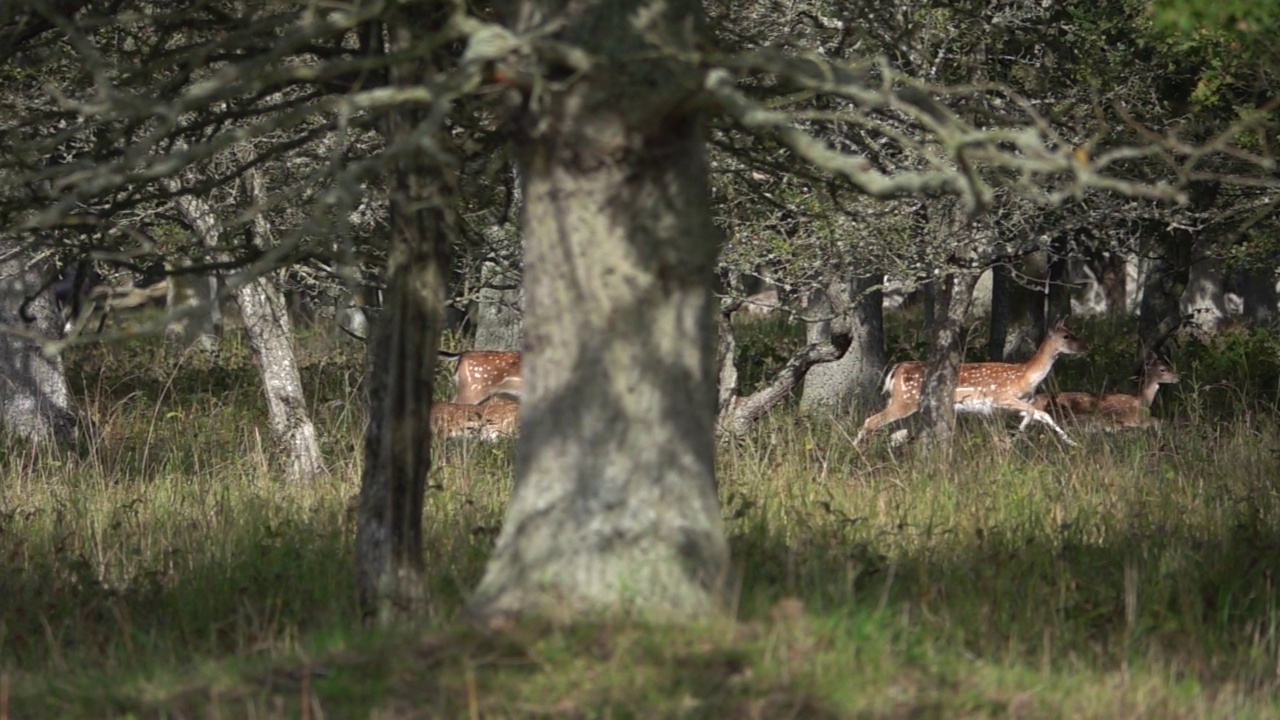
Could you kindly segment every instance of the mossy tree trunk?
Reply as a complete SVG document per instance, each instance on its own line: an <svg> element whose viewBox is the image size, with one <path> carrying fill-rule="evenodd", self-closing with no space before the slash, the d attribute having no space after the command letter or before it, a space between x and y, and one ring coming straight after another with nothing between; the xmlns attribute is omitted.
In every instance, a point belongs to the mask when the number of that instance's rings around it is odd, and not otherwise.
<svg viewBox="0 0 1280 720"><path fill-rule="evenodd" d="M430 467L429 418L437 353L443 328L448 242L456 231L455 192L437 158L428 157L423 134L440 134L425 109L401 106L387 118L383 133L396 158L390 185L390 239L387 263L386 304L374 323L369 347L368 405L369 419L364 441L364 466L359 500L356 544L357 582L362 611L382 624L420 616L427 608L423 560L423 515L427 474ZM444 21L440 7L423 14L406 5L403 16L390 24L391 52L407 49ZM391 80L396 85L411 85L437 74L434 62L396 62Z"/></svg>
<svg viewBox="0 0 1280 720"><path fill-rule="evenodd" d="M678 47L691 48L704 28L701 5L693 0L674 0L658 7L643 0L580 4L527 0L511 7L512 23L523 31L553 18L563 22L555 36L594 55L582 74L541 88L538 102L524 104L516 146L524 185L525 372L526 384L514 490L497 546L469 608L474 619L531 614L579 618L601 613L630 612L649 618L677 619L708 615L718 610L729 561L714 479L715 360L715 300L711 289L719 242L711 217L704 121L696 105L702 74L665 58L646 38L657 36Z"/></svg>

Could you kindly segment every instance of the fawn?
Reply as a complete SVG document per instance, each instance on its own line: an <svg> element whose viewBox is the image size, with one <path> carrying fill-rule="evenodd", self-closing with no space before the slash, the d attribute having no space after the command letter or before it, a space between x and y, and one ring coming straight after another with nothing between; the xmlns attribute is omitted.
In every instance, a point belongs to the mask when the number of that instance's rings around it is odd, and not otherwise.
<svg viewBox="0 0 1280 720"><path fill-rule="evenodd" d="M518 432L519 403L495 398L482 404L466 404L443 402L433 403L430 412L431 429L434 437L443 439L473 435L482 440L491 441L506 436L515 436Z"/></svg>
<svg viewBox="0 0 1280 720"><path fill-rule="evenodd" d="M439 351L440 360L458 362L454 373L455 393L452 403L475 405L498 395L508 395L518 400L523 392L523 382L521 356L520 352L496 351L468 351L458 353Z"/></svg>
<svg viewBox="0 0 1280 720"><path fill-rule="evenodd" d="M1177 384L1181 378L1165 362L1157 358L1151 358L1144 366L1139 379L1140 392L1133 394L1121 393L1095 394L1080 392L1068 392L1036 395L1031 403L1039 410L1053 412L1062 416L1079 420L1094 419L1111 428L1146 427L1157 423L1149 415L1151 406L1161 384Z"/></svg>

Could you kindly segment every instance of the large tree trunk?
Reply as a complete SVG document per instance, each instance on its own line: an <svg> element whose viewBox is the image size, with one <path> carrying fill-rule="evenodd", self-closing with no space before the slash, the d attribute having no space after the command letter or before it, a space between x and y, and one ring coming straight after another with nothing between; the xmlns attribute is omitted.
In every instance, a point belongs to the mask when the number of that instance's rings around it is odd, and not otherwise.
<svg viewBox="0 0 1280 720"><path fill-rule="evenodd" d="M517 139L525 203L525 418L519 440L515 485L502 533L469 610L477 618L529 613L578 618L597 613L632 612L651 618L688 618L719 610L729 565L714 477L715 370L713 273L719 245L711 215L703 117L688 101L697 95L702 79L645 44L648 34L676 43L692 43L704 26L700 2L677 0L656 6L643 0L565 5L553 0L525 0L515 10L522 32L554 12L564 23L554 37L593 52L593 64L571 82L545 86L537 113L515 123L537 133ZM642 14L649 24L641 31L635 19Z"/></svg>
<svg viewBox="0 0 1280 720"><path fill-rule="evenodd" d="M882 276L872 275L850 281L841 279L828 284L825 294L829 297L844 296L833 303L829 302L831 315L830 321L811 304L807 312L811 319L806 328L808 344L832 342L833 333L848 336L849 346L839 360L812 366L805 377L800 406L805 412L817 409L847 410L854 405L861 408L874 404L879 399L885 364Z"/></svg>
<svg viewBox="0 0 1280 720"><path fill-rule="evenodd" d="M307 411L305 397L292 343L293 332L284 301L274 291L268 278L258 277L234 289L233 294L242 316L247 338L259 370L268 407L268 415L273 443L285 454L284 473L288 481L307 481L324 471L315 428ZM192 227L198 243L208 250L220 246L221 224L215 212L203 198L189 195L175 197L175 204L187 223ZM252 202L261 202L260 194L264 194L258 174L251 170L248 177ZM258 217L254 222L259 245L267 242L266 218ZM187 318L195 326L202 325L199 318ZM216 255L215 260L226 262L231 257ZM216 307L216 297L208 300Z"/></svg>
<svg viewBox="0 0 1280 720"><path fill-rule="evenodd" d="M423 519L427 474L430 468L430 411L437 354L443 329L448 241L456 232L455 193L439 164L428 157L417 135L426 111L402 108L389 115L383 132L396 163L390 186L390 230L385 305L374 322L369 354L367 389L369 416L364 442L364 466L360 493L356 542L357 585L362 611L384 625L419 615L424 610ZM436 8L429 17L410 11L391 26L393 51L410 49L418 35L440 27L442 9ZM399 62L395 84L410 85L437 74L431 63Z"/></svg>
<svg viewBox="0 0 1280 720"><path fill-rule="evenodd" d="M0 420L5 430L34 443L69 442L75 435L76 421L61 355L45 356L38 336L53 340L59 337L63 324L51 291L39 292L53 271L48 262L33 262L14 241L0 241L0 255L7 259L0 261L0 324L32 333L38 337L24 337L16 334L0 333Z"/></svg>
<svg viewBox="0 0 1280 720"><path fill-rule="evenodd" d="M921 412L923 423L923 439L927 444L946 451L950 449L954 438L955 420L954 398L958 368L963 359L965 321L969 311L976 277L962 272L953 272L942 281L937 303L932 345L922 389Z"/></svg>

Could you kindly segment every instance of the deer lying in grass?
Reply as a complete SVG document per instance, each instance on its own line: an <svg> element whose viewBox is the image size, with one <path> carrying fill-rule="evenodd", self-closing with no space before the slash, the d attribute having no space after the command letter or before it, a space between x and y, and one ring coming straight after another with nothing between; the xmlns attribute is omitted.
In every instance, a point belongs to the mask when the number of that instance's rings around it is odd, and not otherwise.
<svg viewBox="0 0 1280 720"><path fill-rule="evenodd" d="M470 436L474 436L481 440L490 441L518 434L518 423L519 403L495 399L481 404L466 404L439 402L432 404L430 415L431 430L434 437L442 439Z"/></svg>
<svg viewBox="0 0 1280 720"><path fill-rule="evenodd" d="M521 356L520 352L494 351L470 351L458 353L439 351L439 359L446 361L456 361L457 365L454 374L455 391L452 403L475 405L495 396L504 395L519 399L523 391Z"/></svg>
<svg viewBox="0 0 1280 720"><path fill-rule="evenodd" d="M1088 343L1072 334L1061 320L1057 320L1034 355L1026 363L1003 363L993 362L960 364L954 398L956 413L992 414L997 410L1021 413L1024 418L1018 429L1024 429L1032 419L1053 429L1068 445L1076 445L1044 410L1034 406L1028 401L1051 370L1058 356L1065 354L1082 354L1088 351ZM889 402L884 410L867 418L853 442L857 445L870 433L887 424L910 416L919 410L926 363L918 361L900 362L891 370L884 384L884 392L889 395Z"/></svg>
<svg viewBox="0 0 1280 720"><path fill-rule="evenodd" d="M1177 384L1181 377L1159 358L1153 358L1144 365L1139 381L1140 392L1133 394L1120 393L1098 394L1070 392L1036 395L1032 402L1037 409L1079 421L1096 421L1108 429L1143 427L1154 425L1159 423L1150 417L1150 408L1161 384Z"/></svg>

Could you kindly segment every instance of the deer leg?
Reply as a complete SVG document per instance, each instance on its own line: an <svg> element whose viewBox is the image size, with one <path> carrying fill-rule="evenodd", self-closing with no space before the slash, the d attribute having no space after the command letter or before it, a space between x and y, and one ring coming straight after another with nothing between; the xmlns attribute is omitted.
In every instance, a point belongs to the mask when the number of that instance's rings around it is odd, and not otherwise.
<svg viewBox="0 0 1280 720"><path fill-rule="evenodd" d="M1019 428L1024 427L1032 419L1048 426L1067 444L1074 447L1077 445L1048 414L1037 409L1029 403L1019 400L1001 402L999 407L1022 413L1024 417L1023 423Z"/></svg>
<svg viewBox="0 0 1280 720"><path fill-rule="evenodd" d="M853 442L856 447L867 435L887 424L912 415L918 410L918 406L905 405L898 405L892 402L882 411L867 418Z"/></svg>

